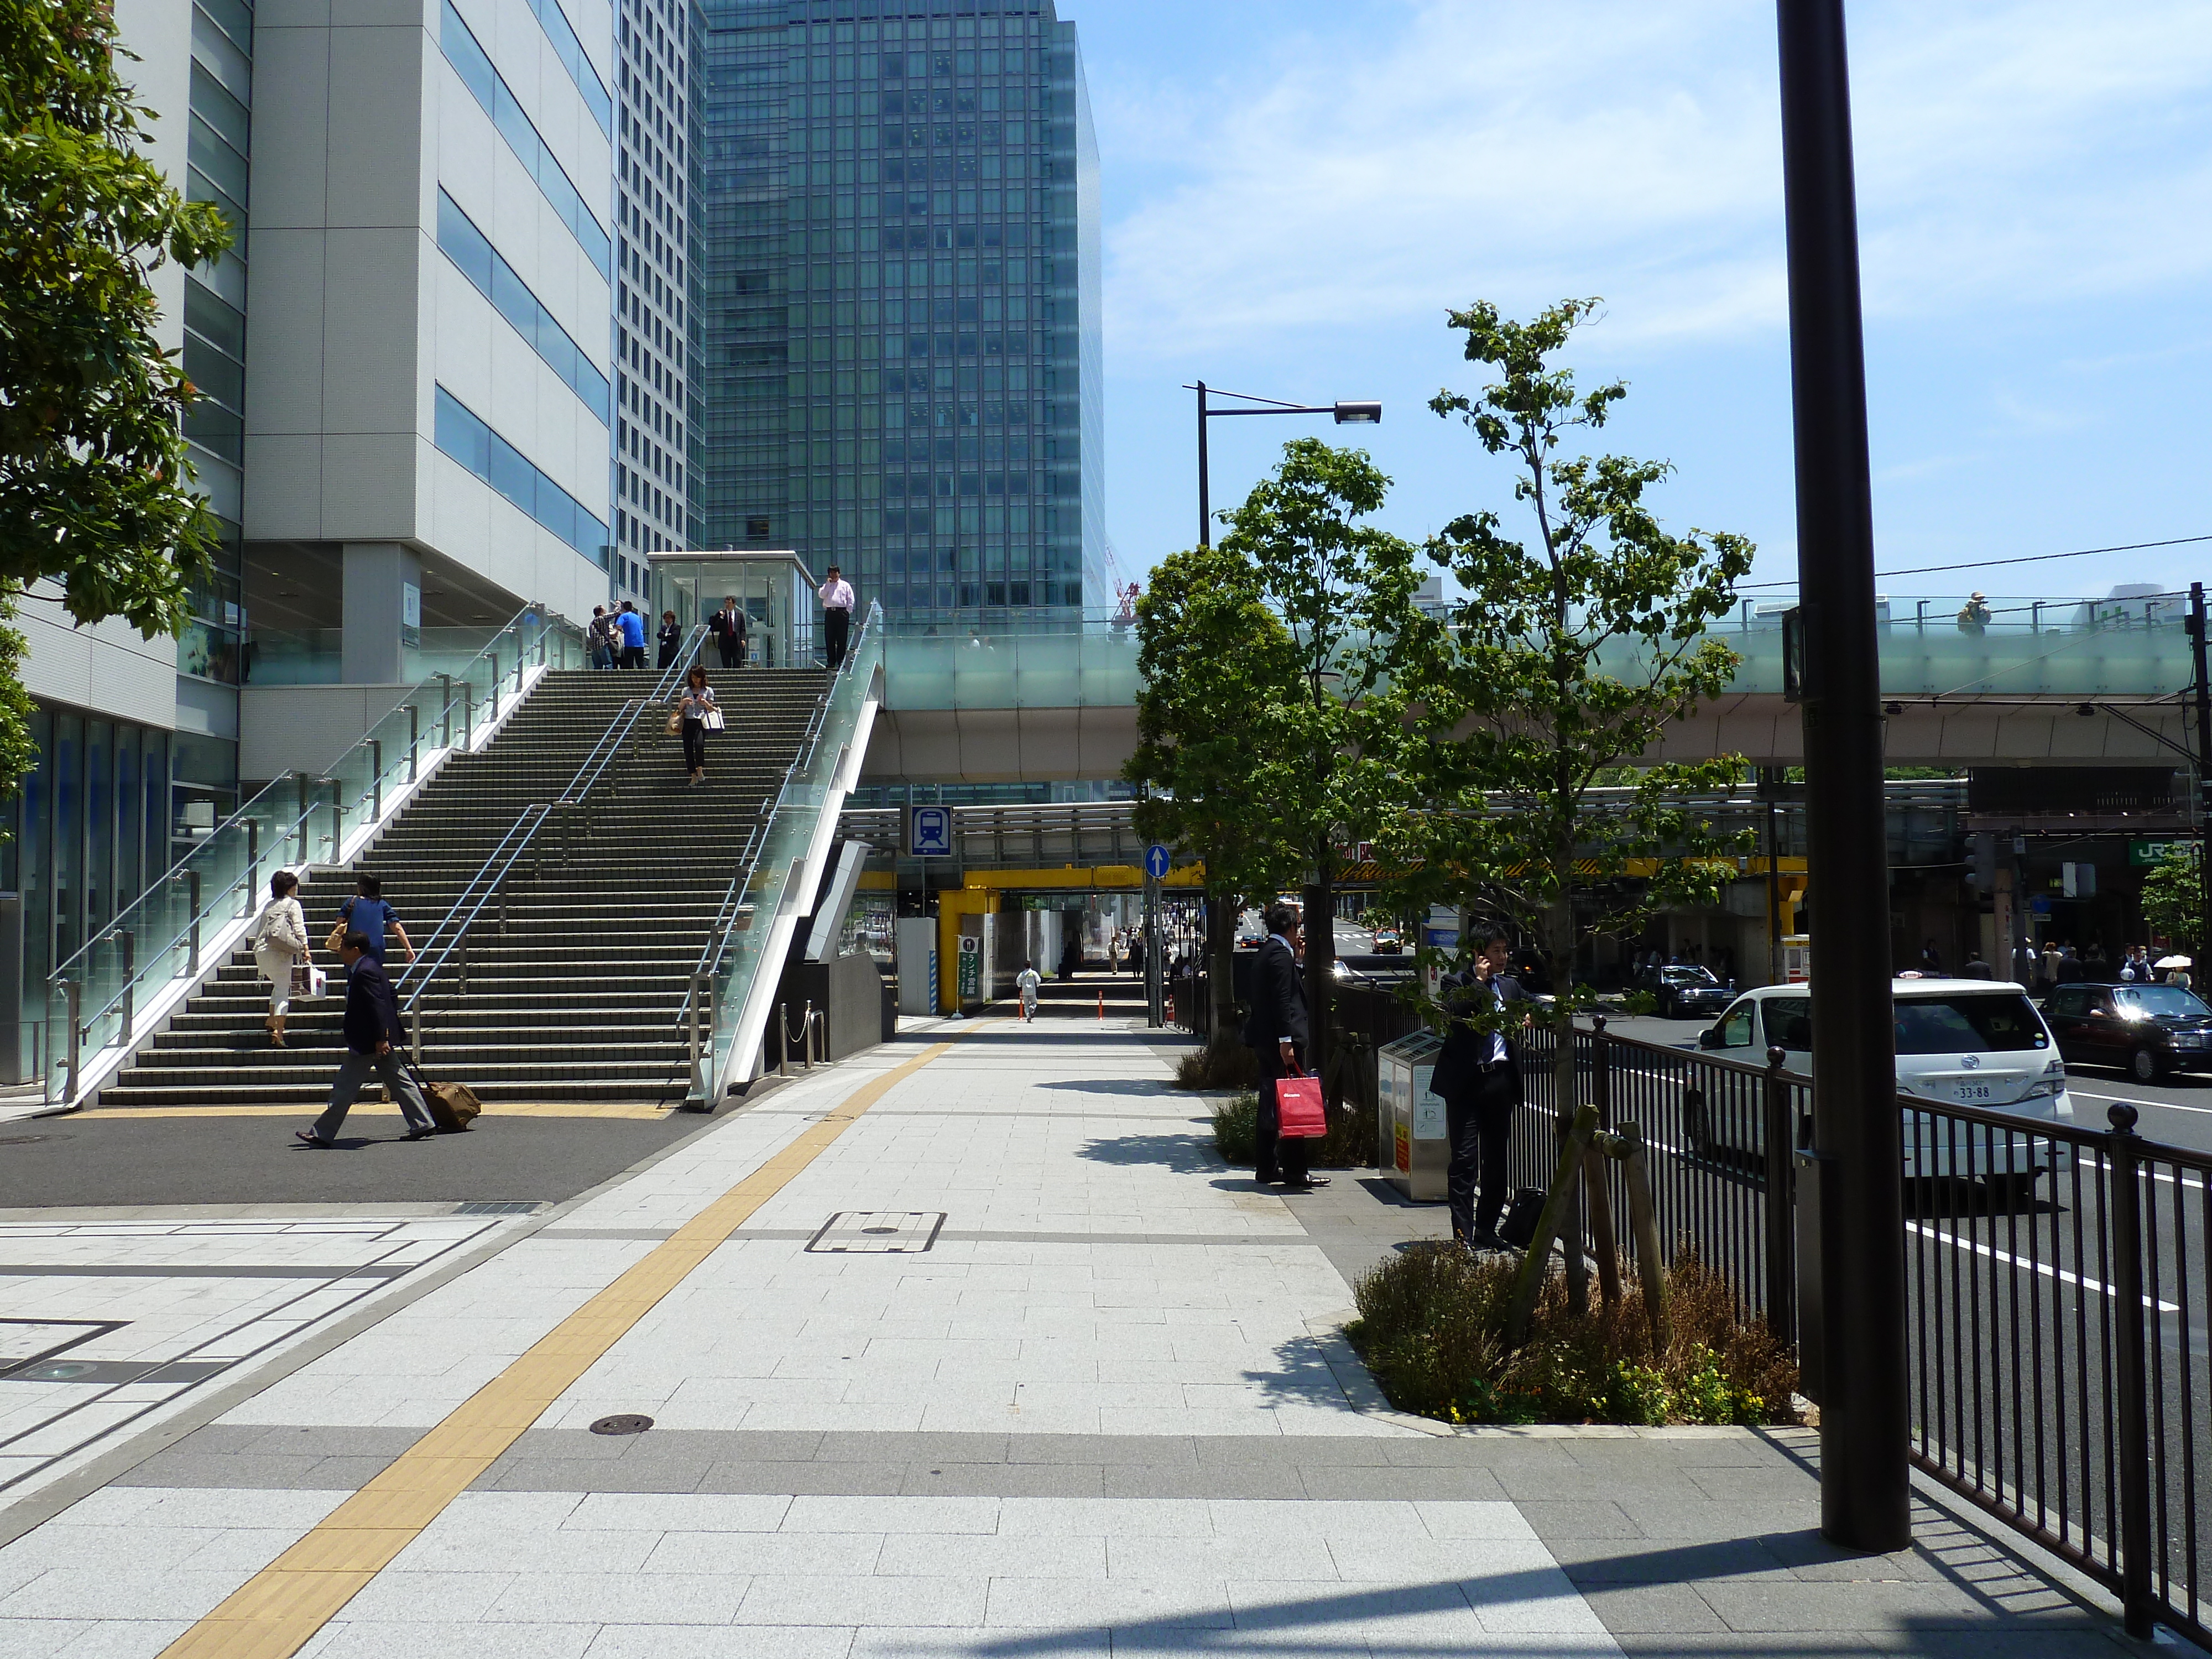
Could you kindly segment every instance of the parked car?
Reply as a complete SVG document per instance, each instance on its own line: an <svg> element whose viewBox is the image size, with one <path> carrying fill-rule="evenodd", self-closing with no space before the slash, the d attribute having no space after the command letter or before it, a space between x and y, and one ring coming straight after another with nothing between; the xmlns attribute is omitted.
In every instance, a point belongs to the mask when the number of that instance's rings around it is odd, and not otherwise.
<svg viewBox="0 0 2212 1659"><path fill-rule="evenodd" d="M2124 1068L2138 1082L2154 1083L2170 1072L2212 1070L2212 1008L2187 988L2163 984L2108 984L2077 982L2055 986L2044 1001L2044 1013L2064 1060Z"/></svg>
<svg viewBox="0 0 2212 1659"><path fill-rule="evenodd" d="M1632 988L1653 994L1657 1000L1659 1016L1668 1018L1691 1018L1717 1013L1729 1006L1733 993L1704 967L1692 964L1668 964L1645 969L1635 979Z"/></svg>
<svg viewBox="0 0 2212 1659"><path fill-rule="evenodd" d="M1402 953L1404 950L1403 938L1399 930L1389 926L1374 929L1371 943L1371 952L1377 955Z"/></svg>
<svg viewBox="0 0 2212 1659"><path fill-rule="evenodd" d="M2048 1121L2072 1119L2074 1112L2058 1043L2021 986L2014 982L1901 978L1892 981L1898 1094ZM2003 1138L1948 1120L1905 1111L1905 1172L1908 1177L1966 1174L2027 1177L2063 1159L2051 1143L2024 1136ZM1810 988L1798 983L1760 988L1742 994L1699 1038L1700 1048L1761 1064L1770 1045L1783 1048L1784 1071L1810 1077L1812 1037ZM1693 1150L1764 1157L1764 1115L1748 1091L1685 1112Z"/></svg>

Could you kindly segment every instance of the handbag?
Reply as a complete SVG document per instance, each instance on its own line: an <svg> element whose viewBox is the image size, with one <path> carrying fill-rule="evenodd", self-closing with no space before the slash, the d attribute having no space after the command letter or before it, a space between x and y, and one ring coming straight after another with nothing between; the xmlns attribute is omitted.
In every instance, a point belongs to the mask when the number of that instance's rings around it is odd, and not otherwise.
<svg viewBox="0 0 2212 1659"><path fill-rule="evenodd" d="M324 970L304 960L295 960L292 970L290 996L296 998L320 998L325 994L325 979Z"/></svg>
<svg viewBox="0 0 2212 1659"><path fill-rule="evenodd" d="M668 716L665 728L668 735L677 735L680 729L682 716L679 709L672 709Z"/></svg>
<svg viewBox="0 0 2212 1659"><path fill-rule="evenodd" d="M724 717L719 707L708 707L701 720L703 730L710 732L717 732L724 729Z"/></svg>
<svg viewBox="0 0 2212 1659"><path fill-rule="evenodd" d="M1313 1076L1279 1079L1275 1085L1279 1136L1285 1138L1322 1138L1328 1132L1320 1079Z"/></svg>

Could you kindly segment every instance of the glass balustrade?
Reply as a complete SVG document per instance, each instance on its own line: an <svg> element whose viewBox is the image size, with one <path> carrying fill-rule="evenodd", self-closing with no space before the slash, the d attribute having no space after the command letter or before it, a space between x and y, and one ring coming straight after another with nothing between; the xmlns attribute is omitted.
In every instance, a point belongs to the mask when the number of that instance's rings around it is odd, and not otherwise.
<svg viewBox="0 0 2212 1659"><path fill-rule="evenodd" d="M877 669L884 664L885 641L881 608L872 604L843 670L835 679L816 727L790 769L762 830L733 880L717 933L702 958L700 975L712 987L709 996L696 978L692 994L700 1012L697 1085L711 1103L736 1075L738 1042L759 1042L757 996L773 994L774 984L762 985L763 972L780 972L781 962L763 967L774 921L788 900L803 906L811 896L791 891L825 812L837 812L842 803L836 790L839 762L852 742Z"/></svg>
<svg viewBox="0 0 2212 1659"><path fill-rule="evenodd" d="M470 653L401 693L394 706L353 745L316 774L291 773L277 778L194 845L188 854L49 977L41 1063L49 1104L74 1102L91 1060L109 1046L133 1041L154 999L180 979L198 976L225 926L257 913L275 869L343 861L347 850L447 747L467 747L478 739L520 692L530 668L576 666L583 661L580 634L566 621L530 608Z"/></svg>

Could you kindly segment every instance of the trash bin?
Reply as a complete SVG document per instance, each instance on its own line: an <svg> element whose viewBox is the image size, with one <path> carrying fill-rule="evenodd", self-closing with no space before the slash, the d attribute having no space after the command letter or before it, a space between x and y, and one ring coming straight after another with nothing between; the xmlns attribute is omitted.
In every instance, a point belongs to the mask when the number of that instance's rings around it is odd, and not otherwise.
<svg viewBox="0 0 2212 1659"><path fill-rule="evenodd" d="M1449 1147L1444 1103L1429 1086L1443 1042L1432 1033L1417 1032L1384 1045L1377 1054L1378 1159L1383 1174L1410 1200L1435 1202L1446 1199Z"/></svg>

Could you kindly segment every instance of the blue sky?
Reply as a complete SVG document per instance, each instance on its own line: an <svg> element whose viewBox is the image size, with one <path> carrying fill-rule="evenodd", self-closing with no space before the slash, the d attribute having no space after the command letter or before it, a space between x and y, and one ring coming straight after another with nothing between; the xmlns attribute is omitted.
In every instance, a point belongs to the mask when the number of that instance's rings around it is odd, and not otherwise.
<svg viewBox="0 0 2212 1659"><path fill-rule="evenodd" d="M1605 447L1677 464L1657 503L1670 525L1735 530L1759 544L1758 581L1796 574L1781 187L1772 0L1508 5L1488 0L1061 0L1081 32L1103 167L1109 532L1133 574L1195 536L1192 380L1300 401L1381 398L1382 427L1345 429L1296 417L1213 422L1214 501L1237 500L1294 434L1358 434L1397 483L1384 522L1415 538L1477 506L1512 511L1507 473L1425 405L1439 387L1476 388L1443 313L1481 297L1522 316L1563 295L1603 295L1603 319L1580 336L1577 367L1632 386ZM2094 5L1965 2L1942 8L1860 3L1850 13L1879 565L1882 571L2212 532L2212 15L2199 0L2110 0ZM2185 583L2212 574L2212 544L1887 582L1894 594L2100 594L2118 582Z"/></svg>

